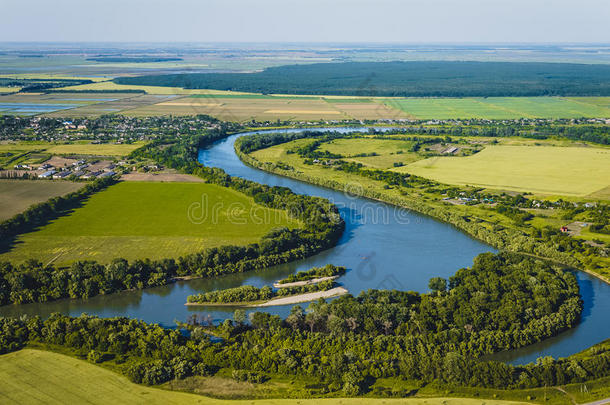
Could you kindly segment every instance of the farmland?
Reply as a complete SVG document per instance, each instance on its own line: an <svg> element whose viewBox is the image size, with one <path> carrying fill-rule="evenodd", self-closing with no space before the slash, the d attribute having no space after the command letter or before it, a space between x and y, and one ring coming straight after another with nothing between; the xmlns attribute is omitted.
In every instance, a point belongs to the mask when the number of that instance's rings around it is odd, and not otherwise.
<svg viewBox="0 0 610 405"><path fill-rule="evenodd" d="M610 149L601 148L527 146L488 146L482 151L472 156L464 157L435 157L412 163L407 166L393 169L399 172L407 172L448 184L472 185L490 188L582 197L596 192L610 185Z"/></svg>
<svg viewBox="0 0 610 405"><path fill-rule="evenodd" d="M400 110L410 117L420 119L462 119L469 118L492 119L539 118L570 118L593 117L610 117L610 110L602 100L608 100L608 98L593 99L589 98L539 97L492 97L488 98L439 98L417 99L385 99L385 105Z"/></svg>
<svg viewBox="0 0 610 405"><path fill-rule="evenodd" d="M145 144L145 142L136 142L129 144L115 144L111 143L99 144L93 144L89 142L79 142L75 143L55 144L44 150L48 153L56 155L81 155L104 156L110 156L119 157L128 155L129 153Z"/></svg>
<svg viewBox="0 0 610 405"><path fill-rule="evenodd" d="M18 236L11 250L1 255L0 259L18 262L33 258L46 262L53 261L61 263L82 259L88 259L106 263L116 257L129 259L146 258L157 259L177 256L200 251L205 248L230 244L243 245L257 241L272 228L298 225L289 220L284 212L271 210L253 204L252 200L237 192L214 185L200 183L122 182L94 195L80 207L68 215L59 218L35 231Z"/></svg>
<svg viewBox="0 0 610 405"><path fill-rule="evenodd" d="M315 404L332 405L362 405L366 404L407 405L483 405L507 405L520 403L511 401L453 398L422 398L400 399L347 398L337 399L267 399L242 401L216 399L193 394L148 387L131 383L128 379L109 370L65 355L40 350L24 349L20 351L0 356L0 396L4 404L63 404L67 403L108 404L160 404L253 405L311 405ZM228 379L213 378L210 382L215 387L211 391L217 395L223 391L236 390L236 386L243 389L239 384ZM252 390L252 384L242 383L247 389Z"/></svg>
<svg viewBox="0 0 610 405"><path fill-rule="evenodd" d="M0 179L0 195L2 195L2 199L0 199L0 221L5 220L23 211L33 204L44 202L50 198L60 196L77 190L84 185L81 183L76 183L65 181L36 181Z"/></svg>
<svg viewBox="0 0 610 405"><path fill-rule="evenodd" d="M91 141L77 141L69 143L29 142L13 142L0 144L0 166L9 169L14 165L19 164L37 164L41 163L53 155L101 156L118 157L126 156L134 150L144 145L146 142L138 141L127 144L103 143L91 143Z"/></svg>
<svg viewBox="0 0 610 405"><path fill-rule="evenodd" d="M0 101L0 113L20 115L42 115L54 117L89 117L119 113L138 117L162 115L184 115L207 114L220 119L240 122L252 120L347 120L454 119L581 118L610 118L610 97L506 97L470 98L402 98L313 95L269 95L218 90L196 89L185 89L174 87L127 85L105 81L82 85L66 87L62 91L74 90L79 92L39 94L25 93L5 95ZM113 93L120 90L147 92L143 93ZM95 93L95 91L114 91L111 93Z"/></svg>

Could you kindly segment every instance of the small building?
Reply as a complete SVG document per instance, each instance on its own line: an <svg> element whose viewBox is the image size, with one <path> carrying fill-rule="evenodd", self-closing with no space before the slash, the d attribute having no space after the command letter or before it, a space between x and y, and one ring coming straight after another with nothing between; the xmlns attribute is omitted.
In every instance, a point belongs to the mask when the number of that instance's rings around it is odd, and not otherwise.
<svg viewBox="0 0 610 405"><path fill-rule="evenodd" d="M444 154L451 154L455 153L458 149L457 147L451 147L447 149L442 152Z"/></svg>
<svg viewBox="0 0 610 405"><path fill-rule="evenodd" d="M57 173L52 176L55 179L62 179L67 177L71 175L73 173L69 170L65 170Z"/></svg>
<svg viewBox="0 0 610 405"><path fill-rule="evenodd" d="M567 226L562 226L560 229L561 232L563 233L567 233L569 230Z"/></svg>
<svg viewBox="0 0 610 405"><path fill-rule="evenodd" d="M116 173L113 171L108 171L103 173L98 176L100 178L110 177L115 175Z"/></svg>
<svg viewBox="0 0 610 405"><path fill-rule="evenodd" d="M91 172L87 173L82 176L83 179L87 179L94 178L103 173L104 172L98 171L96 172Z"/></svg>
<svg viewBox="0 0 610 405"><path fill-rule="evenodd" d="M50 170L48 171L38 175L38 178L49 178L55 174L57 172L54 170Z"/></svg>
<svg viewBox="0 0 610 405"><path fill-rule="evenodd" d="M116 166L115 164L109 164L108 166L104 167L104 169L102 170L109 172L113 170Z"/></svg>

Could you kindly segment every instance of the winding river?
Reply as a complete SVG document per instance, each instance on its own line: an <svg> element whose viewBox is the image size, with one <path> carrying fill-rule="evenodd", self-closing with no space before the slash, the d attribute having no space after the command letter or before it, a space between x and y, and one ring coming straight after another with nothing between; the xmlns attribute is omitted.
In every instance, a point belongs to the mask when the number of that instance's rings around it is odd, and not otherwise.
<svg viewBox="0 0 610 405"><path fill-rule="evenodd" d="M233 176L238 176L264 184L288 187L297 193L324 197L336 204L346 222L346 230L337 246L310 258L264 270L209 279L182 281L167 286L95 297L87 300L63 300L47 303L0 307L0 316L18 316L24 314L46 316L55 311L75 316L85 313L104 317L126 316L171 327L175 325L175 320L183 321L193 313L209 316L216 321L231 317L234 307L188 307L184 306L186 295L247 284L261 286L300 270L329 263L346 266L349 272L338 280L353 295L370 288L400 289L426 292L429 278L437 276L449 277L460 268L471 265L473 258L480 253L495 250L491 247L470 237L454 227L401 208L271 174L247 166L241 162L234 152L233 145L237 137L255 133L251 132L231 136L199 151L199 161L207 166L220 167ZM577 352L610 337L610 285L582 272L575 272L585 304L582 320L578 327L546 341L521 349L494 355L493 359L516 363L526 363L542 356L564 357ZM286 316L291 306L266 308L262 310ZM344 132L367 130L362 128L331 128ZM298 132L306 129L292 129L281 132ZM188 208L189 201L185 206L185 216Z"/></svg>

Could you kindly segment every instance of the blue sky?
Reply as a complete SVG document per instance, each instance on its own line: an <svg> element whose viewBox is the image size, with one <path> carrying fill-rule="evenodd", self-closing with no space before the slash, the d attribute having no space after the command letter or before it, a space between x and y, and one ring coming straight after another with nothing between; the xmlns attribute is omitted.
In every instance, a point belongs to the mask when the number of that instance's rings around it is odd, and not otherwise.
<svg viewBox="0 0 610 405"><path fill-rule="evenodd" d="M589 42L610 43L610 0L355 0L176 0L172 1L148 0L2 0L1 7L0 41L124 41L157 42L189 41L196 42L418 42Z"/></svg>

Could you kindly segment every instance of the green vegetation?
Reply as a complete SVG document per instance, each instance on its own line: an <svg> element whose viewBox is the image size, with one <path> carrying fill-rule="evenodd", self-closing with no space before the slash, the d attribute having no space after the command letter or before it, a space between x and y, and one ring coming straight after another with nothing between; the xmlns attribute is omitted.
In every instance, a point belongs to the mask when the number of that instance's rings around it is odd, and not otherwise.
<svg viewBox="0 0 610 405"><path fill-rule="evenodd" d="M435 98L387 99L383 102L388 106L402 111L410 117L416 119L433 119L437 120L452 119L467 119L471 118L500 120L505 119L528 118L553 118L610 117L610 108L600 103L592 102L587 98L533 97L487 97L485 98Z"/></svg>
<svg viewBox="0 0 610 405"><path fill-rule="evenodd" d="M254 166L280 174L344 191L349 184L358 184L357 189L349 188L350 192L409 208L457 226L471 235L500 249L531 254L587 270L600 277L610 281L610 263L607 246L586 230L575 237L569 232L560 233L560 228L574 221L601 224L607 223L607 205L602 201L582 200L535 195L518 195L481 187L451 186L411 174L385 170L372 169L344 158L328 157L328 151L321 149L331 141L358 139L364 143L366 138L416 140L413 146L418 156L424 157L433 152L425 150L438 146L454 145L462 148L470 143L476 145L493 145L500 150L504 144L536 149L535 144L570 146L582 145L584 140L607 144L608 138L604 127L574 126L541 126L528 134L535 139L513 138L516 130L511 126L495 126L489 125L465 130L460 127L416 128L374 135L305 132L297 134L280 134L276 133L243 137L237 140L236 150L241 159ZM563 166L547 158L545 171L558 173L554 184L561 184L562 173L554 168ZM505 209L501 212L494 207L498 203L520 210ZM605 152L605 149L582 147L579 149ZM453 162L469 158L446 157ZM559 151L577 148L553 147ZM565 182L569 182L571 174L567 173ZM582 177L584 183L594 181ZM485 176L486 173L467 174ZM515 178L513 182L518 183L523 180ZM598 160L603 167L607 162ZM320 156L318 164L313 158ZM484 173L488 168L479 168ZM527 163L535 166L536 161Z"/></svg>
<svg viewBox="0 0 610 405"><path fill-rule="evenodd" d="M5 260L19 262L34 258L45 263L52 261L63 263L86 259L106 263L119 256L131 260L142 258L159 259L169 257L177 257L209 248L232 244L243 245L255 242L274 228L299 226L298 222L290 220L285 212L271 210L256 206L252 199L238 192L211 184L193 183L121 182L89 198L82 206L33 232L20 235L15 241L16 246L0 257Z"/></svg>
<svg viewBox="0 0 610 405"><path fill-rule="evenodd" d="M328 290L333 289L336 285L331 279L318 283L299 286L282 287L274 291L270 286L264 286L259 288L248 285L205 293L187 296L187 303L192 304L252 304L277 298Z"/></svg>
<svg viewBox="0 0 610 405"><path fill-rule="evenodd" d="M146 144L146 142L135 142L127 144L101 143L94 144L89 142L77 142L75 143L67 143L52 145L47 149L45 149L46 152L55 155L80 155L107 156L120 157L129 155L130 153Z"/></svg>
<svg viewBox="0 0 610 405"><path fill-rule="evenodd" d="M31 405L43 403L55 405L85 403L95 405L105 405L109 403L121 405L141 404L152 405L188 405L195 404L218 405L235 405L243 402L206 397L180 392L176 392L134 384L124 377L109 370L66 355L39 350L25 349L0 357L0 391L3 395L3 402L7 405ZM315 404L332 405L362 405L366 404L379 405L383 404L390 405L515 405L515 402L497 400L456 398L432 398L377 399L373 398L361 399L357 398L325 399L272 399L250 400L247 404L258 405L311 405ZM217 377L199 377L192 389L200 391L204 382L214 387L214 392L222 395L226 388L227 396L236 391L236 387L244 392L250 393L254 391L250 383L228 384L229 379ZM75 392L75 380L78 388ZM178 385L176 381L171 385Z"/></svg>
<svg viewBox="0 0 610 405"><path fill-rule="evenodd" d="M610 149L604 148L521 146L488 146L480 152L468 157L445 157L422 160L393 170L403 173L409 173L428 178L447 184L470 185L497 189L582 197L604 188L610 186Z"/></svg>
<svg viewBox="0 0 610 405"><path fill-rule="evenodd" d="M65 181L40 181L0 179L0 195L2 195L2 199L0 199L0 221L6 220L24 211L33 204L41 203L51 198L61 196L75 191L84 186L84 184Z"/></svg>
<svg viewBox="0 0 610 405"><path fill-rule="evenodd" d="M273 210L282 210L301 227L294 229L287 227L274 227L257 242L246 246L228 245L210 247L173 259L128 261L118 257L106 266L93 261L74 262L70 267L57 267L31 260L19 265L0 263L1 304L39 302L68 297L78 298L110 293L123 290L163 285L173 281L178 276L208 277L263 268L307 257L336 244L344 228L344 221L340 218L337 208L325 199L295 194L286 188L262 185L246 180L229 176L220 169L203 167L197 161L198 148L226 136L226 127L222 126L206 133L170 139L160 139L131 153L131 158L161 162L164 166L199 177L209 184L205 187L222 187L227 195L260 205L256 215ZM78 226L78 218L72 218L70 210L93 191L97 191L113 182L111 177L87 185L81 193L74 193L66 198L54 199L33 208L3 223L0 229L8 245L17 234L45 224L52 217L63 215L57 223L64 221ZM183 213L182 223L188 228L200 223L214 226L219 221L231 224L231 218L216 217L224 210L242 221L249 204L211 207L200 192ZM120 223L100 224L96 215L90 215L91 223L99 223L98 234L87 237L100 238L109 230L124 235L125 229ZM136 226L146 237L146 232L153 232L149 216ZM137 195L123 205L136 213L135 204L142 195ZM140 187L155 187L164 183L140 183ZM100 214L108 212L108 205L102 203L98 210ZM118 216L128 222L131 218L117 210ZM167 224L163 229L170 233L176 224ZM114 203L124 203L120 199L122 193L109 194L118 198ZM181 196L166 196L167 201L177 201ZM149 207L153 215L159 214L159 207ZM67 232L75 232L71 226L60 227ZM199 187L202 183L189 183L186 187ZM150 199L158 198L158 194L152 193ZM105 198L100 194L96 198Z"/></svg>
<svg viewBox="0 0 610 405"><path fill-rule="evenodd" d="M319 278L339 276L344 275L346 270L345 267L340 267L329 264L323 267L315 267L309 270L304 271L300 271L285 278L276 282L279 284L284 284L311 280Z"/></svg>
<svg viewBox="0 0 610 405"><path fill-rule="evenodd" d="M114 82L120 84L156 86L175 86L193 89L208 89L229 90L268 94L304 94L407 97L528 96L606 96L610 95L610 86L603 81L610 73L610 67L603 65L587 65L552 63L466 62L348 62L282 66L268 68L258 73L214 73L170 74L115 78Z"/></svg>
<svg viewBox="0 0 610 405"><path fill-rule="evenodd" d="M311 304L307 313L297 305L285 320L263 312L252 313L249 325L242 314L218 326L202 325L195 319L189 325L190 335L127 318L102 319L85 315L76 318L55 314L43 322L40 318L0 319L3 338L0 342L0 353L14 351L29 345L39 345L73 353L94 363L114 367L134 381L156 385L175 379L180 380L194 376L261 375L273 382L275 376L292 376L293 380L308 380L307 396L353 396L363 394L382 396L392 395L392 391L374 389L386 386L388 379L400 377L405 381L420 381L408 391L400 390L397 395L418 395L419 391L456 393L480 390L512 388L526 390L607 378L610 371L610 342L605 342L570 358L555 360L547 358L525 366L512 366L501 363L476 360L480 355L523 346L559 333L577 322L582 308L575 276L543 261L518 255L486 253L477 257L472 267L460 270L448 280L431 280L437 288L431 295L411 292L370 290L355 297L347 295L327 303L322 300ZM207 333L224 336L221 341L212 341ZM495 391L494 395L512 395L509 391ZM528 391L517 391L523 401Z"/></svg>

